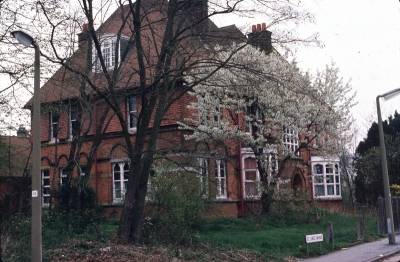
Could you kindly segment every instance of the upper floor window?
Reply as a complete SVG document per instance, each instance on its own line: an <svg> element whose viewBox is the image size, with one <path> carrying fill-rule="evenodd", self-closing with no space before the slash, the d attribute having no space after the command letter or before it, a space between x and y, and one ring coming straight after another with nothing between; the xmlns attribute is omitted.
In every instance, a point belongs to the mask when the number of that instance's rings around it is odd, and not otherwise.
<svg viewBox="0 0 400 262"><path fill-rule="evenodd" d="M289 151L294 152L299 148L299 144L298 133L295 129L290 127L291 126L283 125L283 144ZM299 152L296 152L296 155L299 155Z"/></svg>
<svg viewBox="0 0 400 262"><path fill-rule="evenodd" d="M214 97L212 101L213 105L212 105L213 123L214 127L217 127L219 124L221 116L221 110L220 106L219 99L218 99Z"/></svg>
<svg viewBox="0 0 400 262"><path fill-rule="evenodd" d="M128 127L129 131L135 131L137 126L137 111L136 96L129 96L127 99L127 111Z"/></svg>
<svg viewBox="0 0 400 262"><path fill-rule="evenodd" d="M130 49L133 47L134 41L130 40L127 38L121 36L119 40L119 45L117 45L117 35L105 35L100 38L101 51L103 58L105 66L108 70L112 70L115 66L117 64L125 60ZM93 71L96 72L101 72L102 68L97 50L93 46L93 62L94 66ZM117 50L117 46L119 47Z"/></svg>
<svg viewBox="0 0 400 262"><path fill-rule="evenodd" d="M341 197L340 182L339 167L337 164L325 163L317 163L313 165L313 173L314 195L317 197Z"/></svg>
<svg viewBox="0 0 400 262"><path fill-rule="evenodd" d="M50 140L55 140L58 136L59 124L59 120L60 114L57 112L51 112L50 115L50 126Z"/></svg>
<svg viewBox="0 0 400 262"><path fill-rule="evenodd" d="M259 125L262 124L263 120L262 113L261 109L257 106L255 105L251 106L246 106L245 110L246 116L246 133L253 134L255 134L259 128Z"/></svg>
<svg viewBox="0 0 400 262"><path fill-rule="evenodd" d="M70 138L72 139L73 137L77 135L76 132L78 127L77 124L77 105L73 104L71 104L69 108L69 130Z"/></svg>

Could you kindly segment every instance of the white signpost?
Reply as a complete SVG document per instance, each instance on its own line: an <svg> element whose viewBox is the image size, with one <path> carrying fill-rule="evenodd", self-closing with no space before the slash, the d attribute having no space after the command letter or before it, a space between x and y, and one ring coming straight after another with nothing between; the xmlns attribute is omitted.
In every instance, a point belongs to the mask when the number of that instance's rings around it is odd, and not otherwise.
<svg viewBox="0 0 400 262"><path fill-rule="evenodd" d="M305 235L305 239L307 250L307 254L309 254L308 244L311 243L320 242L320 249L321 247L321 243L323 240L323 234L321 233L322 234Z"/></svg>

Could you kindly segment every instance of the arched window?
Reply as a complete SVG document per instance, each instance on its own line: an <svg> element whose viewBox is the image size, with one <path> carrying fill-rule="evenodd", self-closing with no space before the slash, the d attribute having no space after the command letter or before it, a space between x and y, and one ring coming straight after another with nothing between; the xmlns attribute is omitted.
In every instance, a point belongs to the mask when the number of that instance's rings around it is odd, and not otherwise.
<svg viewBox="0 0 400 262"><path fill-rule="evenodd" d="M226 184L226 166L225 161L220 160L216 160L215 172L216 190L216 197L219 198L225 198L227 197Z"/></svg>
<svg viewBox="0 0 400 262"><path fill-rule="evenodd" d="M129 173L129 164L127 163L114 163L113 166L113 201L114 203L118 203L122 202L124 196L127 188L128 177Z"/></svg>

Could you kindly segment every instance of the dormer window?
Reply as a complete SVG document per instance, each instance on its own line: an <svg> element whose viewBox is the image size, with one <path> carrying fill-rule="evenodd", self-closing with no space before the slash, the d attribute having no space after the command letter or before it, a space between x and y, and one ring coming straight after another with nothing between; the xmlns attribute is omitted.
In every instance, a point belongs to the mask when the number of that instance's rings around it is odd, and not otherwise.
<svg viewBox="0 0 400 262"><path fill-rule="evenodd" d="M128 53L133 46L135 42L124 36L120 36L118 48L117 50L117 35L103 35L100 39L101 51L104 61L105 67L109 70L113 70L116 64L123 62L126 58ZM93 47L93 57L92 55L94 65L93 70L95 72L99 72L103 71L100 61L98 51Z"/></svg>

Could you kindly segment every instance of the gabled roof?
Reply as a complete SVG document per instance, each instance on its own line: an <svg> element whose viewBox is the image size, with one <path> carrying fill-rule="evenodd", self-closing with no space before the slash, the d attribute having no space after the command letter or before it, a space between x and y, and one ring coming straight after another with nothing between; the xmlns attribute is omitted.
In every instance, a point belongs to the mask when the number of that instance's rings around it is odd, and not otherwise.
<svg viewBox="0 0 400 262"><path fill-rule="evenodd" d="M80 87L84 82L77 74L72 72L64 67L60 67L54 75L41 87L40 94L41 103L52 103L65 100L78 98ZM229 46L234 42L241 42L246 41L245 35L234 25L227 26L219 28L209 19L206 20L207 31L196 39L191 39L207 49L209 46L213 47L217 45L224 46ZM147 24L143 26L144 35L151 25L153 30L159 30L156 33L161 42L163 32L162 28L166 21L166 10L167 4L166 0L151 0L144 1L143 8L153 11L147 13ZM129 14L130 10L128 5L125 5L115 11L96 31L98 35L107 34L116 34L121 24L121 17ZM133 49L126 61L129 61L129 66L125 65L127 68L122 71L122 80L124 72L127 76L125 81L119 81L124 85L119 87L124 89L137 87L140 79L138 74L132 76L132 72L138 67L136 63L136 50ZM87 56L87 41L84 41L79 44L78 50L68 59L67 63L73 65L77 72L83 72L85 63ZM102 87L106 81L103 74L90 72L89 74L92 81ZM130 38L131 32L127 25L122 34ZM31 107L33 102L33 97L25 104L25 108ZM86 86L86 94L94 93L91 87ZM147 52L155 52L149 47L144 47ZM81 34L79 38L84 39Z"/></svg>

